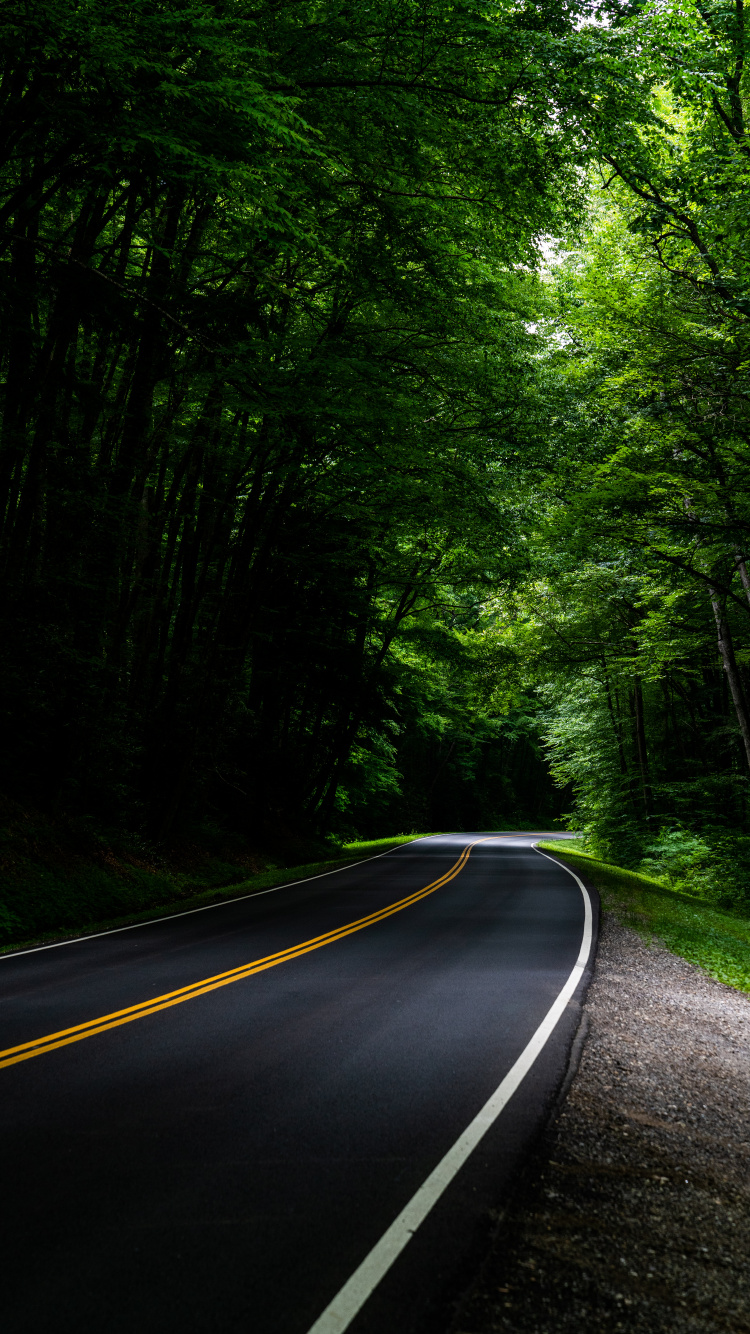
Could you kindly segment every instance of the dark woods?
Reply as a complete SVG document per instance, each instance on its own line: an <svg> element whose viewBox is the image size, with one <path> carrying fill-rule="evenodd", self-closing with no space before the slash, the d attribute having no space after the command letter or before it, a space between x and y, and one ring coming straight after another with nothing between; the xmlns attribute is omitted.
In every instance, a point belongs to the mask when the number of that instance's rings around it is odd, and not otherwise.
<svg viewBox="0 0 750 1334"><path fill-rule="evenodd" d="M10 869L34 862L24 821L89 830L112 848L119 828L152 853L223 834L262 850L278 831L344 836L541 822L571 808L594 846L619 862L700 866L718 893L750 872L746 824L750 735L747 565L748 395L747 32L742 6L607 6L607 22L554 0L502 8L476 0L450 6L411 0L103 4L101 0L12 1L2 9L0 104L0 694L3 724L0 791L13 807ZM558 259L541 264L544 238L560 237Z"/></svg>
<svg viewBox="0 0 750 1334"><path fill-rule="evenodd" d="M521 320L531 234L558 226L577 189L545 66L565 25L553 6L490 23L480 6L171 3L52 0L4 7L0 190L3 401L0 464L3 788L42 809L130 824L161 840L206 814L247 832L277 821L330 828L342 782L377 787L382 757L406 726L413 773L476 775L477 737L467 722L466 643L477 579L507 576L514 510L492 490L499 460L516 445L531 340ZM490 732L497 792L508 782L519 746ZM424 722L438 695L456 723L453 739Z"/></svg>

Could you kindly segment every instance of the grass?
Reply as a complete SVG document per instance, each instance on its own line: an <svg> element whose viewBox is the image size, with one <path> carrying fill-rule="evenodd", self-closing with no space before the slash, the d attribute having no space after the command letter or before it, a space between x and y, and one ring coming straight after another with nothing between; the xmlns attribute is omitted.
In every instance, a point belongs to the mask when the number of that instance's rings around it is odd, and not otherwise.
<svg viewBox="0 0 750 1334"><path fill-rule="evenodd" d="M699 966L713 978L737 989L750 993L750 919L720 910L702 900L671 890L652 878L602 861L567 842L562 848L559 842L540 842L539 846L587 875L600 893L603 907L648 940L658 940L674 953Z"/></svg>
<svg viewBox="0 0 750 1334"><path fill-rule="evenodd" d="M211 887L194 894L175 896L167 879L163 880L163 901L150 903L141 909L93 921L90 915L83 917L79 925L67 924L62 928L36 932L28 938L2 942L0 954L140 923L232 900L264 890L321 875L340 869L428 835L411 834L345 844L335 858L282 868L276 867L220 887Z"/></svg>
<svg viewBox="0 0 750 1334"><path fill-rule="evenodd" d="M344 845L346 852L357 857L365 857L374 855L411 842L416 838L436 836L432 834L419 834L412 833L392 837L373 840L352 842Z"/></svg>

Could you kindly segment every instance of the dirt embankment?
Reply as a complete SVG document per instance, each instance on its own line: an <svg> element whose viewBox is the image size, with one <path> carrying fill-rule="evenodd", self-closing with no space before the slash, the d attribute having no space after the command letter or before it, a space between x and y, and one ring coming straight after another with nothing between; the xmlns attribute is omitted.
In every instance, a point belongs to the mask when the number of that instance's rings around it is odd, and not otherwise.
<svg viewBox="0 0 750 1334"><path fill-rule="evenodd" d="M564 1102L502 1223L495 1246L475 1286L461 1306L451 1334L489 1334L494 1331L540 1334L635 1332L646 1334L733 1334L750 1331L750 997L714 981L692 965L641 938L605 914L596 969L584 1011L588 1032L579 1068Z"/></svg>

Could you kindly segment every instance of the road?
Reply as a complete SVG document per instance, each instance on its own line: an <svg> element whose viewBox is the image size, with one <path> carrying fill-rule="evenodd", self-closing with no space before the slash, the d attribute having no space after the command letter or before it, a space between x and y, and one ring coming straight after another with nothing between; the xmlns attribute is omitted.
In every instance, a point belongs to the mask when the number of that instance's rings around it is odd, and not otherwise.
<svg viewBox="0 0 750 1334"><path fill-rule="evenodd" d="M0 1051L4 1326L15 1334L134 1334L309 1334L420 1334L445 1328L448 1305L470 1273L507 1186L560 1084L577 1018L576 996L586 962L586 893L569 872L531 847L534 836L463 834L424 839L336 874L155 923L0 959Z"/></svg>

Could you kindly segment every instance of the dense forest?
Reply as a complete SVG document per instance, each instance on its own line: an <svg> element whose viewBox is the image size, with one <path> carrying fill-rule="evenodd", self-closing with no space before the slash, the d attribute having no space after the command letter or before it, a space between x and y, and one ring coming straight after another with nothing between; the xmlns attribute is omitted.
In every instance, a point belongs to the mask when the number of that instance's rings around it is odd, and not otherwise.
<svg viewBox="0 0 750 1334"><path fill-rule="evenodd" d="M563 0L439 3L422 0L137 0L115 7L98 0L12 0L3 7L0 103L0 266L2 389L0 451L0 666L3 730L0 787L14 810L136 834L155 848L217 828L258 845L278 828L339 837L413 830L509 827L563 817L620 862L694 874L710 893L741 899L750 883L746 822L750 757L750 607L748 469L750 462L750 150L743 0L613 0L595 9Z"/></svg>

